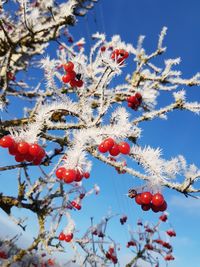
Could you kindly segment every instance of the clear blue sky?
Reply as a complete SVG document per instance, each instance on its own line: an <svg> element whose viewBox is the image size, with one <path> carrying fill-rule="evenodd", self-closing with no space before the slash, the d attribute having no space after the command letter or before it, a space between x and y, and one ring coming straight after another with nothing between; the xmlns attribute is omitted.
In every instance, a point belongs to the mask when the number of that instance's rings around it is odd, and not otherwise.
<svg viewBox="0 0 200 267"><path fill-rule="evenodd" d="M162 59L178 57L180 56L182 60L180 67L183 73L184 77L190 77L200 70L200 18L199 14L200 8L200 2L196 0L177 0L173 1L147 0L100 0L94 10L89 13L88 17L80 19L77 27L71 29L71 33L76 41L83 35L88 43L91 43L90 35L96 31L103 32L109 37L115 34L120 34L124 41L136 44L139 34L146 35L144 45L147 51L151 51L156 47L158 35L163 26L168 26L168 32L164 42L167 47L167 52ZM97 197L92 196L85 201L81 212L74 214L77 220L77 224L78 228L83 229L88 225L90 216L94 216L97 222L108 210L110 206L114 212L124 213L128 215L130 224L134 225L138 217L154 221L159 217L156 214L143 212L130 200L125 195L130 187L133 187L136 183L135 179L127 175L119 175L111 168L95 161L92 172L91 178L87 183L88 187L95 183L101 185L101 194ZM154 147L162 147L164 156L168 159L179 154L184 154L189 164L193 162L200 168L200 144L199 140L200 124L200 117L187 112L181 112L179 111L169 115L168 121L158 120L148 123L143 123L143 136L140 141L141 145L148 144ZM181 194L164 189L164 193L168 203L170 216L170 220L177 233L177 237L173 242L176 261L169 266L178 267L199 266L200 258L199 252L200 242L199 238L200 234L199 224L200 220L200 201L191 199L187 199ZM112 225L113 236L125 245L128 237L124 233L117 219ZM10 171L9 177L2 175L2 185L8 192L11 188L14 192L16 185ZM200 101L200 88L195 87L187 89L189 101ZM169 103L171 98L166 95L166 99L162 100L162 105ZM1 149L0 153L5 162L9 160ZM128 70L131 70L131 66L127 66ZM125 253L123 249L121 253Z"/></svg>

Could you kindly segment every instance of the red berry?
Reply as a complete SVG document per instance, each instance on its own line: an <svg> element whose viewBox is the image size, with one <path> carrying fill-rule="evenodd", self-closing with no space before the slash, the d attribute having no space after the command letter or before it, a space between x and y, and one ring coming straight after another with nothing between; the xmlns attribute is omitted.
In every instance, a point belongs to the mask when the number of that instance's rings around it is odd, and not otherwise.
<svg viewBox="0 0 200 267"><path fill-rule="evenodd" d="M75 207L77 210L81 210L81 208L82 208L80 204L76 203Z"/></svg>
<svg viewBox="0 0 200 267"><path fill-rule="evenodd" d="M82 192L79 196L80 199L83 199L85 196L84 192L83 194Z"/></svg>
<svg viewBox="0 0 200 267"><path fill-rule="evenodd" d="M75 79L76 75L76 73L74 71L70 71L72 72L68 72L65 76L62 77L63 82L65 83L69 83L70 81Z"/></svg>
<svg viewBox="0 0 200 267"><path fill-rule="evenodd" d="M150 204L152 199L152 194L149 192L145 192L141 193L141 198L142 204Z"/></svg>
<svg viewBox="0 0 200 267"><path fill-rule="evenodd" d="M149 204L142 204L141 206L142 210L147 211L151 208L151 205Z"/></svg>
<svg viewBox="0 0 200 267"><path fill-rule="evenodd" d="M8 257L7 255L4 251L0 251L0 258L5 259L9 258Z"/></svg>
<svg viewBox="0 0 200 267"><path fill-rule="evenodd" d="M118 59L117 60L118 65L119 64L122 65L124 61L124 58L122 57ZM121 63L122 64L120 64L120 63Z"/></svg>
<svg viewBox="0 0 200 267"><path fill-rule="evenodd" d="M164 259L167 261L173 260L176 259L172 256L174 255L168 254L167 254Z"/></svg>
<svg viewBox="0 0 200 267"><path fill-rule="evenodd" d="M25 155L21 154L16 154L15 159L17 162L21 162L25 161Z"/></svg>
<svg viewBox="0 0 200 267"><path fill-rule="evenodd" d="M152 200L152 204L157 207L163 206L162 205L164 202L165 201L163 195L159 193L157 193L153 195Z"/></svg>
<svg viewBox="0 0 200 267"><path fill-rule="evenodd" d="M166 233L171 237L176 236L176 234L174 230L167 230Z"/></svg>
<svg viewBox="0 0 200 267"><path fill-rule="evenodd" d="M129 53L128 52L124 50L124 57L125 59L129 57Z"/></svg>
<svg viewBox="0 0 200 267"><path fill-rule="evenodd" d="M69 83L70 82L70 78L69 75L65 74L67 75L62 76L62 79L63 83Z"/></svg>
<svg viewBox="0 0 200 267"><path fill-rule="evenodd" d="M142 95L140 93L136 93L135 96L140 103L141 105L142 99Z"/></svg>
<svg viewBox="0 0 200 267"><path fill-rule="evenodd" d="M63 179L63 173L66 169L63 167L61 167L57 169L56 172L56 177L59 179Z"/></svg>
<svg viewBox="0 0 200 267"><path fill-rule="evenodd" d="M127 98L127 101L133 103L135 103L136 99L135 95L133 96L131 96Z"/></svg>
<svg viewBox="0 0 200 267"><path fill-rule="evenodd" d="M42 159L40 158L35 158L33 161L33 165L40 165L42 161Z"/></svg>
<svg viewBox="0 0 200 267"><path fill-rule="evenodd" d="M45 150L41 147L40 146L40 151L38 155L37 154L37 158L40 158L42 160L46 154Z"/></svg>
<svg viewBox="0 0 200 267"><path fill-rule="evenodd" d="M84 176L86 179L90 178L90 173L89 172L85 172L84 175Z"/></svg>
<svg viewBox="0 0 200 267"><path fill-rule="evenodd" d="M22 142L18 143L18 144L17 148L19 153L22 154L28 154L29 150L29 144L26 142Z"/></svg>
<svg viewBox="0 0 200 267"><path fill-rule="evenodd" d="M74 201L72 201L71 204L74 208L75 208L75 207L77 203Z"/></svg>
<svg viewBox="0 0 200 267"><path fill-rule="evenodd" d="M66 72L70 72L73 71L74 67L74 66L73 62L70 61L68 62L64 65L64 68Z"/></svg>
<svg viewBox="0 0 200 267"><path fill-rule="evenodd" d="M65 240L66 242L70 242L73 238L73 234L71 233L66 235L65 236Z"/></svg>
<svg viewBox="0 0 200 267"><path fill-rule="evenodd" d="M141 193L137 194L135 198L135 202L139 205L142 205L141 194L139 194Z"/></svg>
<svg viewBox="0 0 200 267"><path fill-rule="evenodd" d="M146 248L144 249L153 250L153 246L151 244L147 244L144 246Z"/></svg>
<svg viewBox="0 0 200 267"><path fill-rule="evenodd" d="M70 80L74 80L76 76L76 72L74 71L70 71L72 72L68 72L66 76L68 76Z"/></svg>
<svg viewBox="0 0 200 267"><path fill-rule="evenodd" d="M8 148L9 153L10 155L14 155L18 154L18 148L17 150L18 144L14 142L13 141L13 145Z"/></svg>
<svg viewBox="0 0 200 267"><path fill-rule="evenodd" d="M75 180L76 176L76 171L72 169L65 169L63 172L63 178L66 183L71 183Z"/></svg>
<svg viewBox="0 0 200 267"><path fill-rule="evenodd" d="M76 182L80 182L81 181L83 177L83 173L81 173L78 169L76 172L76 176L75 180Z"/></svg>
<svg viewBox="0 0 200 267"><path fill-rule="evenodd" d="M122 154L129 154L130 152L130 145L126 142L122 142L118 144L119 150Z"/></svg>
<svg viewBox="0 0 200 267"><path fill-rule="evenodd" d="M35 157L36 157L40 154L41 150L41 147L37 144L31 144L29 147L29 154Z"/></svg>
<svg viewBox="0 0 200 267"><path fill-rule="evenodd" d="M99 49L101 49L101 52L105 52L106 48L107 47L103 46Z"/></svg>
<svg viewBox="0 0 200 267"><path fill-rule="evenodd" d="M114 252L114 248L112 247L110 247L108 251L109 251L110 254L113 254Z"/></svg>
<svg viewBox="0 0 200 267"><path fill-rule="evenodd" d="M159 206L159 211L164 212L167 208L167 202L165 200L161 206Z"/></svg>
<svg viewBox="0 0 200 267"><path fill-rule="evenodd" d="M62 232L61 232L58 238L60 241L64 241L65 239L65 234Z"/></svg>
<svg viewBox="0 0 200 267"><path fill-rule="evenodd" d="M115 156L119 155L120 152L118 144L115 143L111 149L109 151L110 155Z"/></svg>
<svg viewBox="0 0 200 267"><path fill-rule="evenodd" d="M10 136L5 136L1 138L0 141L0 146L1 146L5 148L11 148L9 147L13 146L14 142L13 138Z"/></svg>
<svg viewBox="0 0 200 267"><path fill-rule="evenodd" d="M158 206L156 206L151 203L151 207L152 211L156 213L160 211L160 207Z"/></svg>
<svg viewBox="0 0 200 267"><path fill-rule="evenodd" d="M159 218L161 221L166 222L167 220L168 219L166 214L162 214Z"/></svg>
<svg viewBox="0 0 200 267"><path fill-rule="evenodd" d="M24 157L25 155L25 160L29 162L33 162L31 161L35 160L35 157L29 154L25 154Z"/></svg>
<svg viewBox="0 0 200 267"><path fill-rule="evenodd" d="M119 53L119 49L115 49L112 53L111 56L112 59L116 59L118 57Z"/></svg>
<svg viewBox="0 0 200 267"><path fill-rule="evenodd" d="M77 81L74 79L73 78L70 82L70 86L72 87L76 87L77 85Z"/></svg>
<svg viewBox="0 0 200 267"><path fill-rule="evenodd" d="M106 148L103 141L98 147L99 152L104 153L106 153L108 151L107 146Z"/></svg>
<svg viewBox="0 0 200 267"><path fill-rule="evenodd" d="M133 105L132 102L128 102L128 107L132 108Z"/></svg>
<svg viewBox="0 0 200 267"><path fill-rule="evenodd" d="M108 139L104 140L103 145L104 143L104 147L108 150L107 151L111 149L114 145L115 143L113 139L111 138L106 138Z"/></svg>
<svg viewBox="0 0 200 267"><path fill-rule="evenodd" d="M78 87L82 87L83 85L83 81L81 80L77 80L76 83L77 88Z"/></svg>

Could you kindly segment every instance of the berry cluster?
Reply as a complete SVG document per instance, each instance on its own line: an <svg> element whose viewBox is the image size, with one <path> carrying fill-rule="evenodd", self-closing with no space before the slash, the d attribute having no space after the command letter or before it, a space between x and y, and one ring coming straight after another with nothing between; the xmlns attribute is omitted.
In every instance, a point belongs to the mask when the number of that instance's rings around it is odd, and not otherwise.
<svg viewBox="0 0 200 267"><path fill-rule="evenodd" d="M66 234L65 235L62 231L59 235L58 239L61 241L63 241L70 242L73 238L73 233Z"/></svg>
<svg viewBox="0 0 200 267"><path fill-rule="evenodd" d="M73 62L70 61L68 62L63 66L66 72L66 73L62 78L63 83L69 83L71 87L82 87L83 85L83 81L81 79L81 75L80 73L76 73L74 70L74 66Z"/></svg>
<svg viewBox="0 0 200 267"><path fill-rule="evenodd" d="M15 156L15 160L18 162L22 162L26 161L31 162L35 165L40 165L46 153L42 147L36 143L30 144L24 141L20 142L15 142L15 140L10 136L5 136L0 139L0 146L4 148L8 148L9 154Z"/></svg>
<svg viewBox="0 0 200 267"><path fill-rule="evenodd" d="M108 251L106 253L106 258L112 261L114 263L112 264L117 264L118 263L118 259L117 258L113 247L110 247Z"/></svg>
<svg viewBox="0 0 200 267"><path fill-rule="evenodd" d="M111 54L111 58L117 61L117 63L121 65L125 60L126 59L129 57L129 54L126 50L122 49L115 49Z"/></svg>
<svg viewBox="0 0 200 267"><path fill-rule="evenodd" d="M148 191L140 193L135 196L135 202L139 205L141 205L142 210L147 211L151 209L154 212L162 212L166 210L167 208L167 204L162 194L158 193L157 193L153 195L149 192Z"/></svg>
<svg viewBox="0 0 200 267"><path fill-rule="evenodd" d="M104 153L109 152L111 156L118 156L121 152L121 154L125 154L125 155L130 153L130 145L126 142L120 142L118 145L112 138L108 138L104 140L98 147L99 152Z"/></svg>
<svg viewBox="0 0 200 267"><path fill-rule="evenodd" d="M66 183L79 182L83 179L83 177L87 179L90 177L90 173L88 172L81 173L79 170L69 169L64 168L66 167L61 167L56 170L56 177L61 180L62 180Z"/></svg>
<svg viewBox="0 0 200 267"><path fill-rule="evenodd" d="M142 102L142 95L140 93L136 93L136 94L127 98L128 107L129 107L136 111L141 104Z"/></svg>
<svg viewBox="0 0 200 267"><path fill-rule="evenodd" d="M127 220L127 216L124 216L120 218L120 221L121 225L125 224Z"/></svg>

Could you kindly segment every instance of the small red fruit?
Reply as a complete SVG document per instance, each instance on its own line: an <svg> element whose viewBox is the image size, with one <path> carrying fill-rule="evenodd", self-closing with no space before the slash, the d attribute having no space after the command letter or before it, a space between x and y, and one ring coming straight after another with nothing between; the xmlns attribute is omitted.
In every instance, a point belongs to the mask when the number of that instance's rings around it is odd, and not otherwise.
<svg viewBox="0 0 200 267"><path fill-rule="evenodd" d="M0 258L3 259L7 259L8 258L7 254L3 251L0 251Z"/></svg>
<svg viewBox="0 0 200 267"><path fill-rule="evenodd" d="M13 145L8 148L9 153L10 155L14 155L18 154L18 148L17 150L18 144L14 142L13 141Z"/></svg>
<svg viewBox="0 0 200 267"><path fill-rule="evenodd" d="M145 192L141 193L141 198L142 204L150 204L152 199L152 194L149 192Z"/></svg>
<svg viewBox="0 0 200 267"><path fill-rule="evenodd" d="M143 205L142 204L141 194L139 194L141 193L137 194L135 198L135 202L139 205Z"/></svg>
<svg viewBox="0 0 200 267"><path fill-rule="evenodd" d="M111 138L106 138L108 139L104 140L103 145L104 143L104 147L108 150L107 151L111 149L114 145L115 143L113 139Z"/></svg>
<svg viewBox="0 0 200 267"><path fill-rule="evenodd" d="M153 195L152 200L152 204L157 207L163 206L162 205L164 202L165 201L163 195L159 193L157 193Z"/></svg>
<svg viewBox="0 0 200 267"><path fill-rule="evenodd" d="M104 153L106 153L108 150L106 146L105 147L104 142L102 142L98 147L99 152Z"/></svg>
<svg viewBox="0 0 200 267"><path fill-rule="evenodd" d="M66 169L63 167L61 167L57 169L56 172L56 177L59 179L63 179L63 173Z"/></svg>
<svg viewBox="0 0 200 267"><path fill-rule="evenodd" d="M66 183L71 183L75 180L76 176L76 171L72 169L65 169L63 172L63 178Z"/></svg>
<svg viewBox="0 0 200 267"><path fill-rule="evenodd" d="M37 144L31 144L29 147L29 154L35 157L36 157L40 154L41 150L41 147Z"/></svg>
<svg viewBox="0 0 200 267"><path fill-rule="evenodd" d="M35 158L33 161L33 165L40 165L42 161L42 159L40 158Z"/></svg>
<svg viewBox="0 0 200 267"><path fill-rule="evenodd" d="M141 206L142 210L147 211L151 208L151 205L149 204L142 204Z"/></svg>
<svg viewBox="0 0 200 267"><path fill-rule="evenodd" d="M65 236L65 240L66 242L70 242L73 238L73 233L71 233L66 235Z"/></svg>
<svg viewBox="0 0 200 267"><path fill-rule="evenodd" d="M130 153L130 145L126 142L121 142L117 145L119 146L119 150L121 153L126 155Z"/></svg>
<svg viewBox="0 0 200 267"><path fill-rule="evenodd" d="M73 80L70 80L70 86L72 87L76 87L77 85L77 81L75 79L71 79Z"/></svg>
<svg viewBox="0 0 200 267"><path fill-rule="evenodd" d="M67 75L62 76L62 79L63 83L69 83L70 82L70 78L69 75L65 74Z"/></svg>
<svg viewBox="0 0 200 267"><path fill-rule="evenodd" d="M0 141L0 146L1 146L5 148L11 148L9 147L13 146L14 142L13 138L10 136L5 136L1 138Z"/></svg>
<svg viewBox="0 0 200 267"><path fill-rule="evenodd" d="M161 221L166 222L168 218L166 214L162 214L159 218Z"/></svg>
<svg viewBox="0 0 200 267"><path fill-rule="evenodd" d="M105 52L106 48L107 47L103 46L100 48L101 52Z"/></svg>
<svg viewBox="0 0 200 267"><path fill-rule="evenodd" d="M175 236L174 237L176 236L176 232L174 230L170 229L171 230L167 230L166 233L171 237Z"/></svg>
<svg viewBox="0 0 200 267"><path fill-rule="evenodd" d="M25 155L25 160L29 162L32 162L35 158L35 157L29 154L25 154L24 157Z"/></svg>
<svg viewBox="0 0 200 267"><path fill-rule="evenodd" d="M83 177L83 173L81 173L78 169L76 172L76 176L75 180L76 182L80 182L81 181Z"/></svg>
<svg viewBox="0 0 200 267"><path fill-rule="evenodd" d="M78 87L82 87L83 85L83 81L81 80L77 80L76 83L77 88Z"/></svg>
<svg viewBox="0 0 200 267"><path fill-rule="evenodd" d="M152 211L156 213L160 211L160 207L158 206L156 206L151 203L151 207Z"/></svg>
<svg viewBox="0 0 200 267"><path fill-rule="evenodd" d="M115 156L119 155L120 152L118 144L115 143L111 149L110 148L109 152L111 156Z"/></svg>
<svg viewBox="0 0 200 267"><path fill-rule="evenodd" d="M16 154L15 159L17 162L21 162L25 161L25 155L21 154Z"/></svg>
<svg viewBox="0 0 200 267"><path fill-rule="evenodd" d="M65 239L65 235L62 231L59 235L58 239L61 241L64 241Z"/></svg>
<svg viewBox="0 0 200 267"><path fill-rule="evenodd" d="M40 146L40 151L38 155L37 154L37 158L40 158L42 160L46 154L45 150L41 147Z"/></svg>
<svg viewBox="0 0 200 267"><path fill-rule="evenodd" d="M163 212L167 209L167 202L165 200L164 202L159 208L160 211Z"/></svg>
<svg viewBox="0 0 200 267"><path fill-rule="evenodd" d="M74 67L74 66L73 62L69 61L64 65L64 68L66 72L70 72L73 71Z"/></svg>
<svg viewBox="0 0 200 267"><path fill-rule="evenodd" d="M28 154L29 150L29 144L26 142L22 142L18 143L18 144L17 148L19 153L22 154Z"/></svg>
<svg viewBox="0 0 200 267"><path fill-rule="evenodd" d="M90 178L90 173L89 172L85 172L84 175L84 176L86 179Z"/></svg>

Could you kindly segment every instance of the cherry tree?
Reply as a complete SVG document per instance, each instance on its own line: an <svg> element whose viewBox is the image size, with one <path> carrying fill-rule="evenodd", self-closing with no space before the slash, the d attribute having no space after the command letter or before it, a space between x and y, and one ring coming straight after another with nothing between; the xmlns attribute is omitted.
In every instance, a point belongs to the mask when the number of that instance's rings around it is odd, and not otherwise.
<svg viewBox="0 0 200 267"><path fill-rule="evenodd" d="M103 245L117 244L112 240L104 241L105 234L103 230L110 217L103 220L95 230L92 225L81 239L76 238L76 226L71 214L71 209L80 211L85 198L99 193L100 189L96 183L90 190L85 188L91 169L96 167L91 163L93 158L116 169L119 174L126 173L144 182L142 186L130 188L128 194L144 211L162 212L167 209L167 203L162 193L162 187L168 187L187 196L195 196L200 190L196 185L200 175L200 171L194 164L189 165L182 154L167 161L162 155L161 149L140 145L142 126L142 122L146 121L150 122L156 118L167 119L167 114L176 110L186 110L199 114L200 106L198 102L188 102L185 88L200 85L200 76L199 72L189 79L184 79L177 66L180 62L180 58L164 60L162 68L155 65L154 59L161 56L166 50L163 41L167 28L162 28L155 51L148 55L143 47L144 36L140 36L136 45L126 43L117 35L108 40L104 34L97 33L92 36L94 43L88 55L85 51L85 39L74 40L65 26L74 25L77 15L82 15L93 6L93 1L70 1L58 3L51 1L13 1L13 12L9 12L7 1L2 1L1 6L0 32L1 44L0 50L1 74L1 133L0 146L8 151L15 163L0 167L3 172L15 169L18 183L18 195L0 194L0 207L24 229L23 218L17 220L12 213L12 207L29 210L36 215L39 227L37 236L27 250L20 249L5 261L5 266L10 266L14 262L20 262L29 253L36 250L47 250L49 254L54 251L64 251L63 242L71 243L77 258L79 254L77 245L87 254L86 260L92 267L110 260L115 264L117 259L112 245L107 252ZM21 108L23 116L19 118L4 119L7 112L19 99L24 103ZM158 96L163 91L173 95L173 102L161 108L157 103ZM34 63L43 77L37 80L37 85L33 85L31 81L34 75L30 70ZM113 88L111 81L124 72L126 79ZM54 42L58 47L53 56L45 54L46 48ZM94 234L101 238L99 244L102 255L96 254ZM144 251L151 250L146 244L154 248L154 244L149 244L147 240L152 240L151 236L145 236ZM23 71L28 71L28 77L22 81L18 78ZM126 64L132 69L131 73L125 73ZM139 249L136 256L147 257ZM37 179L32 175L33 169L38 171ZM59 229L62 222L67 226L63 229ZM135 266L133 261L128 266ZM50 226L45 223L50 220ZM158 264L154 260L152 264ZM183 177L181 182L179 176Z"/></svg>

